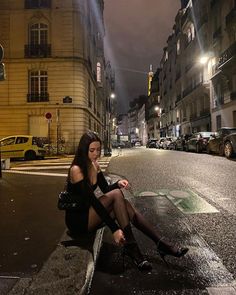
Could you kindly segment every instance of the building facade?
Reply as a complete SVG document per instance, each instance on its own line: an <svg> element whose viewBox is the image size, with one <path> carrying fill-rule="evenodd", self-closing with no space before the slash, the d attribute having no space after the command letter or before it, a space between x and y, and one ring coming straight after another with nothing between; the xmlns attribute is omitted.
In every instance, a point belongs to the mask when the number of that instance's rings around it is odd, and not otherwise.
<svg viewBox="0 0 236 295"><path fill-rule="evenodd" d="M89 129L98 132L102 139L105 133L106 103L107 90L105 88L107 83L105 77L106 63L104 55L103 42L104 35L103 14L104 4L102 0L90 0L86 1L78 0L65 1L61 0L18 0L12 1L0 0L0 42L5 50L4 62L6 67L6 80L1 82L0 89L0 137L16 134L30 134L36 136L47 137L53 144L62 139L66 142L66 152L74 152L82 133ZM45 114L50 114L51 118L46 120Z"/></svg>
<svg viewBox="0 0 236 295"><path fill-rule="evenodd" d="M176 16L172 34L167 38L167 45L163 50L163 55L160 64L159 82L160 110L161 115L159 127L161 136L177 136L202 131L215 131L224 126L236 126L236 112L235 85L236 77L235 73L236 67L236 48L235 44L236 40L236 0L230 0L226 1L220 0L191 0L187 1L181 1L181 7ZM158 125L159 117L149 124L149 130L154 129L155 121Z"/></svg>

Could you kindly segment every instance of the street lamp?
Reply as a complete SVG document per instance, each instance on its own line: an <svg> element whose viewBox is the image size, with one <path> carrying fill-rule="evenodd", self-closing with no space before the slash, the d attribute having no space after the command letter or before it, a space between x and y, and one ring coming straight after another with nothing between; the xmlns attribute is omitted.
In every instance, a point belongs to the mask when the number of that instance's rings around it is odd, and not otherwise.
<svg viewBox="0 0 236 295"><path fill-rule="evenodd" d="M111 118L111 114L112 110L111 103L111 99L114 99L116 97L115 93L110 93L110 94L107 98L107 108L106 125L106 129L104 145L104 155L107 156L111 156L111 123L112 125Z"/></svg>
<svg viewBox="0 0 236 295"><path fill-rule="evenodd" d="M209 58L209 56L205 55L204 55L199 58L199 62L203 65L204 65L208 62Z"/></svg>

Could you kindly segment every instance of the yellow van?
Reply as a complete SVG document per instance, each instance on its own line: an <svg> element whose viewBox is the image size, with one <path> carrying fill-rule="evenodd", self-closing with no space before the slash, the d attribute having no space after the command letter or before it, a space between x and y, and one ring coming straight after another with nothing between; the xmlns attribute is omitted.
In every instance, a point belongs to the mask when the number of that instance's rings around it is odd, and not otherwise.
<svg viewBox="0 0 236 295"><path fill-rule="evenodd" d="M1 157L4 158L23 158L26 160L33 160L39 158L43 159L45 155L46 151L40 143L40 138L31 136L29 135L12 135L14 136L9 136L1 139L0 141Z"/></svg>

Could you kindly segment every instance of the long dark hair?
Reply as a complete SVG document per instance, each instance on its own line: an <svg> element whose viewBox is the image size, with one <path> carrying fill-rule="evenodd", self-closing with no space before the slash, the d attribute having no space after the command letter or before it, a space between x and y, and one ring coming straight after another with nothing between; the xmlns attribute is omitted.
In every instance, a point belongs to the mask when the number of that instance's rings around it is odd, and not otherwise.
<svg viewBox="0 0 236 295"><path fill-rule="evenodd" d="M101 143L102 145L101 140L98 135L95 132L89 131L85 133L84 133L81 138L74 158L72 162L71 167L74 165L78 165L82 171L83 175L86 180L88 180L88 166L90 159L89 161L88 155L89 147L91 143L97 141Z"/></svg>

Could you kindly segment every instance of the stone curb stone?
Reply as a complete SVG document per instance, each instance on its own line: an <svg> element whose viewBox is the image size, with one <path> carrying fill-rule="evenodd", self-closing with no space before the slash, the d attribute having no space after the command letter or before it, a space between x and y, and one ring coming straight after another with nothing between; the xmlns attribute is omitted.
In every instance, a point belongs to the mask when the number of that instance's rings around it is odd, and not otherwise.
<svg viewBox="0 0 236 295"><path fill-rule="evenodd" d="M84 238L73 240L64 233L62 237L61 242L45 263L40 271L31 278L22 278L16 283L8 294L11 295L27 295L32 294L36 295L59 294L67 295L76 294L86 294L89 288L91 283L96 261L100 248L104 229L102 228L97 231L95 235Z"/></svg>

